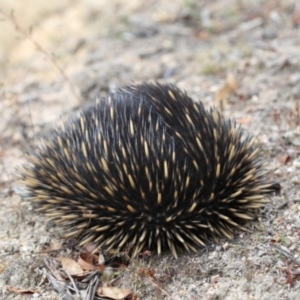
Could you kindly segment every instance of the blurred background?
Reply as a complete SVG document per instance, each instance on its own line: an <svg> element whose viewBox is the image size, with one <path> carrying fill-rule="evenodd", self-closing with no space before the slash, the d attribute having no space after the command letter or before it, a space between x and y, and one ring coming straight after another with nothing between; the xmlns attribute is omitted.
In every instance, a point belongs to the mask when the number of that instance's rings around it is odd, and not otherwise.
<svg viewBox="0 0 300 300"><path fill-rule="evenodd" d="M66 0L57 1L21 0L2 0L0 4L1 27L0 34L0 81L4 98L14 98L18 102L30 104L32 124L52 122L65 110L67 111L121 86L135 82L155 80L174 83L188 91L197 100L201 100L208 105L216 105L227 115L234 115L242 123L253 124L253 118L256 124L261 124L260 133L264 133L265 118L274 119L274 111L266 108L273 104L277 104L278 90L272 88L280 86L280 93L286 98L299 97L299 72L289 72L299 66L299 41L300 5L297 1L261 0L224 0L220 1L190 0L150 0L146 1L132 0L86 0L82 1ZM294 110L294 101L287 101L281 109ZM253 109L254 104L263 106ZM285 121L281 128L288 125Z"/></svg>

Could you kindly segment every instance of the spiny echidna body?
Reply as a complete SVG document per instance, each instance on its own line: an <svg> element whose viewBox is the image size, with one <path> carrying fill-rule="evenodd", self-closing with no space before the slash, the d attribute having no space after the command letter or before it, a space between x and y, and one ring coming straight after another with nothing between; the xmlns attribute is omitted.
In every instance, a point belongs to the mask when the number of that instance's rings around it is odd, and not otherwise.
<svg viewBox="0 0 300 300"><path fill-rule="evenodd" d="M31 164L22 169L22 180L26 187L25 196L34 202L36 208L62 227L66 238L76 237L80 246L84 246L91 242L105 249L131 249L133 257L145 249L160 252L169 249L176 258L183 249L197 251L197 246L202 245L210 238L224 236L232 239L234 228L243 228L239 225L246 220L254 219L256 210L266 204L265 194L275 191L275 186L264 179L265 172L255 140L232 121L223 119L215 109L205 110L203 104L194 101L173 85L142 84L126 87L82 110L78 117L74 117L57 129L53 130L39 148L28 157Z"/></svg>

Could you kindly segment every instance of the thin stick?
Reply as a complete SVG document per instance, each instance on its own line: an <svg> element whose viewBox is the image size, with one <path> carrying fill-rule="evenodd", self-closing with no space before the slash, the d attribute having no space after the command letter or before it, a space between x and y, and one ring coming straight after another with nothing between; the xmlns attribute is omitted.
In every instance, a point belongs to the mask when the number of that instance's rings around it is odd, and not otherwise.
<svg viewBox="0 0 300 300"><path fill-rule="evenodd" d="M81 101L81 98L78 93L73 83L65 72L64 70L58 62L54 54L50 52L45 49L33 38L32 33L32 29L26 30L20 26L14 14L14 13L13 9L10 14L6 13L0 6L0 14L1 14L14 25L16 30L21 33L22 36L28 40L35 46L37 50L44 54L52 63L55 68L60 74L68 85L71 91L75 98Z"/></svg>

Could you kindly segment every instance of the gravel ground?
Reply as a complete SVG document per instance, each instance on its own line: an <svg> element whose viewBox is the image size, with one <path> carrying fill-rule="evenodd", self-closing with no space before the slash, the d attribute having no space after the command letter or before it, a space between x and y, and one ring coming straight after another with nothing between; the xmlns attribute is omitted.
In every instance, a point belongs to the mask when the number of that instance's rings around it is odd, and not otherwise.
<svg viewBox="0 0 300 300"><path fill-rule="evenodd" d="M217 244L210 244L196 254L185 253L176 261L169 254L131 261L127 267L112 271L117 280L114 285L122 289L131 289L134 299L299 299L300 277L300 204L299 200L300 136L300 7L297 1L264 0L259 1L233 0L211 1L182 0L146 1L63 1L64 5L52 5L51 10L41 8L34 22L32 35L28 35L27 26L14 26L12 18L4 18L3 24L14 29L11 38L22 37L8 44L6 51L0 52L0 119L0 299L61 299L54 287L45 277L47 261L74 256L74 251L61 243L54 228L47 225L42 217L32 213L30 203L22 201L15 192L17 168L25 161L25 152L33 148L39 138L57 122L88 102L130 82L154 81L175 83L196 100L202 100L207 107L214 105L222 109L225 116L235 118L262 143L269 170L268 178L281 183L282 191L279 196L273 195L257 221L248 224L249 233L237 232L234 241L222 240ZM23 25L21 9L0 5L6 11L15 8L17 22ZM101 281L104 287L109 282L102 276Z"/></svg>

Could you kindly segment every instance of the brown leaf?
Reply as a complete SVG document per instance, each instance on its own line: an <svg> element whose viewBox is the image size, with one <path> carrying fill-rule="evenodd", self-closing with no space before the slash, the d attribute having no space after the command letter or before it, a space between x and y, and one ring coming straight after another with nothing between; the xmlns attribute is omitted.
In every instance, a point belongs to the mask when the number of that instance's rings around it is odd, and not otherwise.
<svg viewBox="0 0 300 300"><path fill-rule="evenodd" d="M280 157L279 161L282 165L286 165L291 159L291 158L288 154L284 154Z"/></svg>
<svg viewBox="0 0 300 300"><path fill-rule="evenodd" d="M236 122L239 124L248 124L250 123L252 119L251 116L245 116L247 117L237 119Z"/></svg>
<svg viewBox="0 0 300 300"><path fill-rule="evenodd" d="M272 238L271 241L273 243L279 243L281 241L281 237L277 236L276 236Z"/></svg>
<svg viewBox="0 0 300 300"><path fill-rule="evenodd" d="M132 293L130 289L122 289L115 287L101 287L97 290L97 294L101 297L107 297L111 299L117 300L121 300L124 299L129 296L133 294Z"/></svg>
<svg viewBox="0 0 300 300"><path fill-rule="evenodd" d="M88 263L92 265L94 265L98 263L99 257L99 256L94 254L88 253L81 253L79 257L82 261L83 260ZM79 260L78 261L79 263Z"/></svg>
<svg viewBox="0 0 300 300"><path fill-rule="evenodd" d="M7 284L7 289L11 292L19 294L33 294L38 292L31 289L23 289L15 287L8 285Z"/></svg>
<svg viewBox="0 0 300 300"><path fill-rule="evenodd" d="M86 253L82 253L79 257L77 262L82 269L85 270L91 271L96 270L104 271L105 267L105 265L95 265L98 264L99 257L97 255Z"/></svg>
<svg viewBox="0 0 300 300"><path fill-rule="evenodd" d="M292 270L288 268L283 268L282 271L287 275L286 282L286 283L291 284L292 287L294 285L297 278L300 274L299 270Z"/></svg>
<svg viewBox="0 0 300 300"><path fill-rule="evenodd" d="M74 260L70 258L64 257L60 259L63 269L64 269L69 272L70 275L82 275L84 273L80 265Z"/></svg>
<svg viewBox="0 0 300 300"><path fill-rule="evenodd" d="M210 36L210 33L206 30L202 30L200 31L196 34L196 36L197 38L203 40L209 40Z"/></svg>

